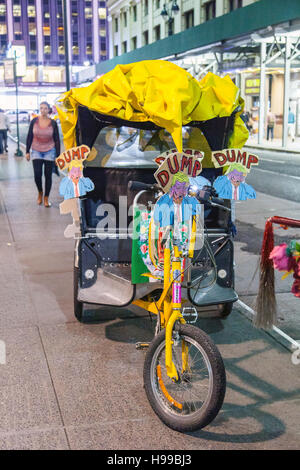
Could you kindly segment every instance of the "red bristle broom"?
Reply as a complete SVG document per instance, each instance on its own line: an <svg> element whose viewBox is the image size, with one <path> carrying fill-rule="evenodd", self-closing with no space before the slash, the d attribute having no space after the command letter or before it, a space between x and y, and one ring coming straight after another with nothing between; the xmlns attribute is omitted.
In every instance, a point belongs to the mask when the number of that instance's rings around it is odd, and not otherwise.
<svg viewBox="0 0 300 470"><path fill-rule="evenodd" d="M256 303L256 314L254 320L254 325L259 328L263 328L268 329L277 324L277 314L274 281L274 274L273 261L269 258L270 254L274 247L274 239L273 224L277 224L286 227L296 227L300 228L300 220L275 216L268 219L265 226L261 252L260 267L260 275L259 288Z"/></svg>

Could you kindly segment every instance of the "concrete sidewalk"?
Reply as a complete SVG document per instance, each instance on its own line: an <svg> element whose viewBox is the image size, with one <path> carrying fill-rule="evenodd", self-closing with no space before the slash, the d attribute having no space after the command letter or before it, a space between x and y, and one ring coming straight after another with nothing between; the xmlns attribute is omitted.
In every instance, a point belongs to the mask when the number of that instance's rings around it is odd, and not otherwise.
<svg viewBox="0 0 300 470"><path fill-rule="evenodd" d="M73 241L63 238L63 232L70 219L59 215L58 179L55 175L51 198L54 206L49 209L36 205L36 194L31 165L23 158L13 157L14 148L10 143L10 155L0 157L0 339L6 343L6 365L0 364L0 449L182 449L298 449L300 441L299 407L300 403L300 367L293 364L289 352L264 332L255 329L236 307L228 319L200 319L197 324L211 335L218 346L224 359L227 375L227 391L223 408L214 422L203 430L194 433L180 434L165 427L152 411L144 393L142 376L144 353L135 349L135 341L146 341L152 339L154 325L144 313L134 313L126 309L98 308L96 312L99 319L95 324L81 324L74 320L72 302ZM252 241L259 243L265 214L261 214L263 201L277 213L277 201L259 194L259 199L246 209L237 209L239 236L236 243L237 281L238 287L246 296L250 271L246 266L254 264L251 257ZM295 209L293 205L289 205L291 214Z"/></svg>
<svg viewBox="0 0 300 470"><path fill-rule="evenodd" d="M300 138L297 136L293 142L289 137L287 145L288 146L282 147L282 139L275 139L271 140L263 139L263 141L260 145L258 142L258 136L257 135L253 136L251 135L244 146L246 148L251 148L261 150L266 150L284 153L288 153L300 155Z"/></svg>
<svg viewBox="0 0 300 470"><path fill-rule="evenodd" d="M236 288L240 299L255 310L255 305L259 281L259 272L258 267L265 223L268 218L276 215L291 218L300 219L300 203L277 198L263 193L257 193L257 199L236 203L236 226L238 231L235 241L236 283ZM278 327L294 339L300 341L300 300L291 293L291 287L293 283L293 277L289 276L284 280L282 280L282 273L275 271L275 284L276 298L278 306ZM274 224L274 239L275 245L287 242L293 239L300 240L300 229L292 228L285 230Z"/></svg>

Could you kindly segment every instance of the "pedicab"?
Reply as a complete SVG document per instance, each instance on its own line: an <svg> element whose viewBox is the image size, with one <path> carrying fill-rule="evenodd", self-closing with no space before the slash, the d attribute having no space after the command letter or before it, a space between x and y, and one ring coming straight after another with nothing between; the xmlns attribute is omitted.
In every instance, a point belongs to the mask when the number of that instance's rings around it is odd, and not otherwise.
<svg viewBox="0 0 300 470"><path fill-rule="evenodd" d="M65 151L56 161L61 172L68 170L60 185L60 192L64 199L60 207L61 214L72 213L74 223L66 228L65 235L75 237L74 276L74 314L79 321L84 320L84 303L118 307L138 306L157 316L154 340L150 343L136 343L137 349L147 349L144 366L144 384L147 397L154 411L167 426L180 431L190 431L204 427L214 419L222 406L226 386L225 369L220 353L208 335L195 326L199 309L216 307L221 317L228 315L237 297L234 287L233 239L234 225L231 200L255 197L255 191L244 183L245 175L258 158L240 150L249 135L240 115L243 110L243 102L236 87L229 77L220 78L210 72L200 83L184 70L169 62L158 60L118 66L85 88L74 88L59 98L57 108L64 137Z"/></svg>

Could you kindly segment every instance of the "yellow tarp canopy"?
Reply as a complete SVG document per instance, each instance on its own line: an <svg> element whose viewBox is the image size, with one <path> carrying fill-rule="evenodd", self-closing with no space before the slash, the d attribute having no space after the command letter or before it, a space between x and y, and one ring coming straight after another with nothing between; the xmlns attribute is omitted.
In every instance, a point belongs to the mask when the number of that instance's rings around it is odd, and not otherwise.
<svg viewBox="0 0 300 470"><path fill-rule="evenodd" d="M194 120L203 121L218 117L230 116L234 110L240 106L239 112L235 116L234 130L230 138L229 147L241 148L248 138L248 132L240 116L244 106L244 102L240 96L239 91L228 75L222 78L210 72L199 82L185 70L170 62L162 60L150 60L124 65L118 65L111 71L107 73L85 88L74 88L62 95L57 102L57 108L63 132L65 149L77 146L75 131L78 114L78 105L84 105L91 110L126 120L139 122L150 121L170 132L178 150L182 151L182 126Z"/></svg>

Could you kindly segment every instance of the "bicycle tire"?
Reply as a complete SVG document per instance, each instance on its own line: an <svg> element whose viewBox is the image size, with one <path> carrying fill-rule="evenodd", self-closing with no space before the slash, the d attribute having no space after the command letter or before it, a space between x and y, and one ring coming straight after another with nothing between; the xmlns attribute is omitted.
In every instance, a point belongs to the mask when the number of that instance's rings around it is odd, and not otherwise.
<svg viewBox="0 0 300 470"><path fill-rule="evenodd" d="M78 301L78 296L79 276L79 268L74 265L73 272L73 294L74 314L75 316L78 321L82 322L83 314L83 302Z"/></svg>
<svg viewBox="0 0 300 470"><path fill-rule="evenodd" d="M203 428L209 424L217 415L222 406L224 400L226 388L226 375L223 361L219 351L208 335L198 328L190 325L180 325L174 328L178 332L179 338L185 339L186 343L197 345L198 349L203 356L204 360L210 372L210 385L208 395L203 403L203 406L198 410L189 414L178 414L179 405L183 405L175 400L172 389L176 389L176 384L171 382L169 389L159 381L158 367L156 363L164 348L165 342L165 330L159 333L154 339L150 345L145 358L144 369L144 386L147 397L153 410L164 423L169 427L180 432L188 432ZM172 402L168 404L169 398L166 399L167 394L175 401L176 405ZM164 386L167 392L162 391ZM192 371L190 384L192 383Z"/></svg>

